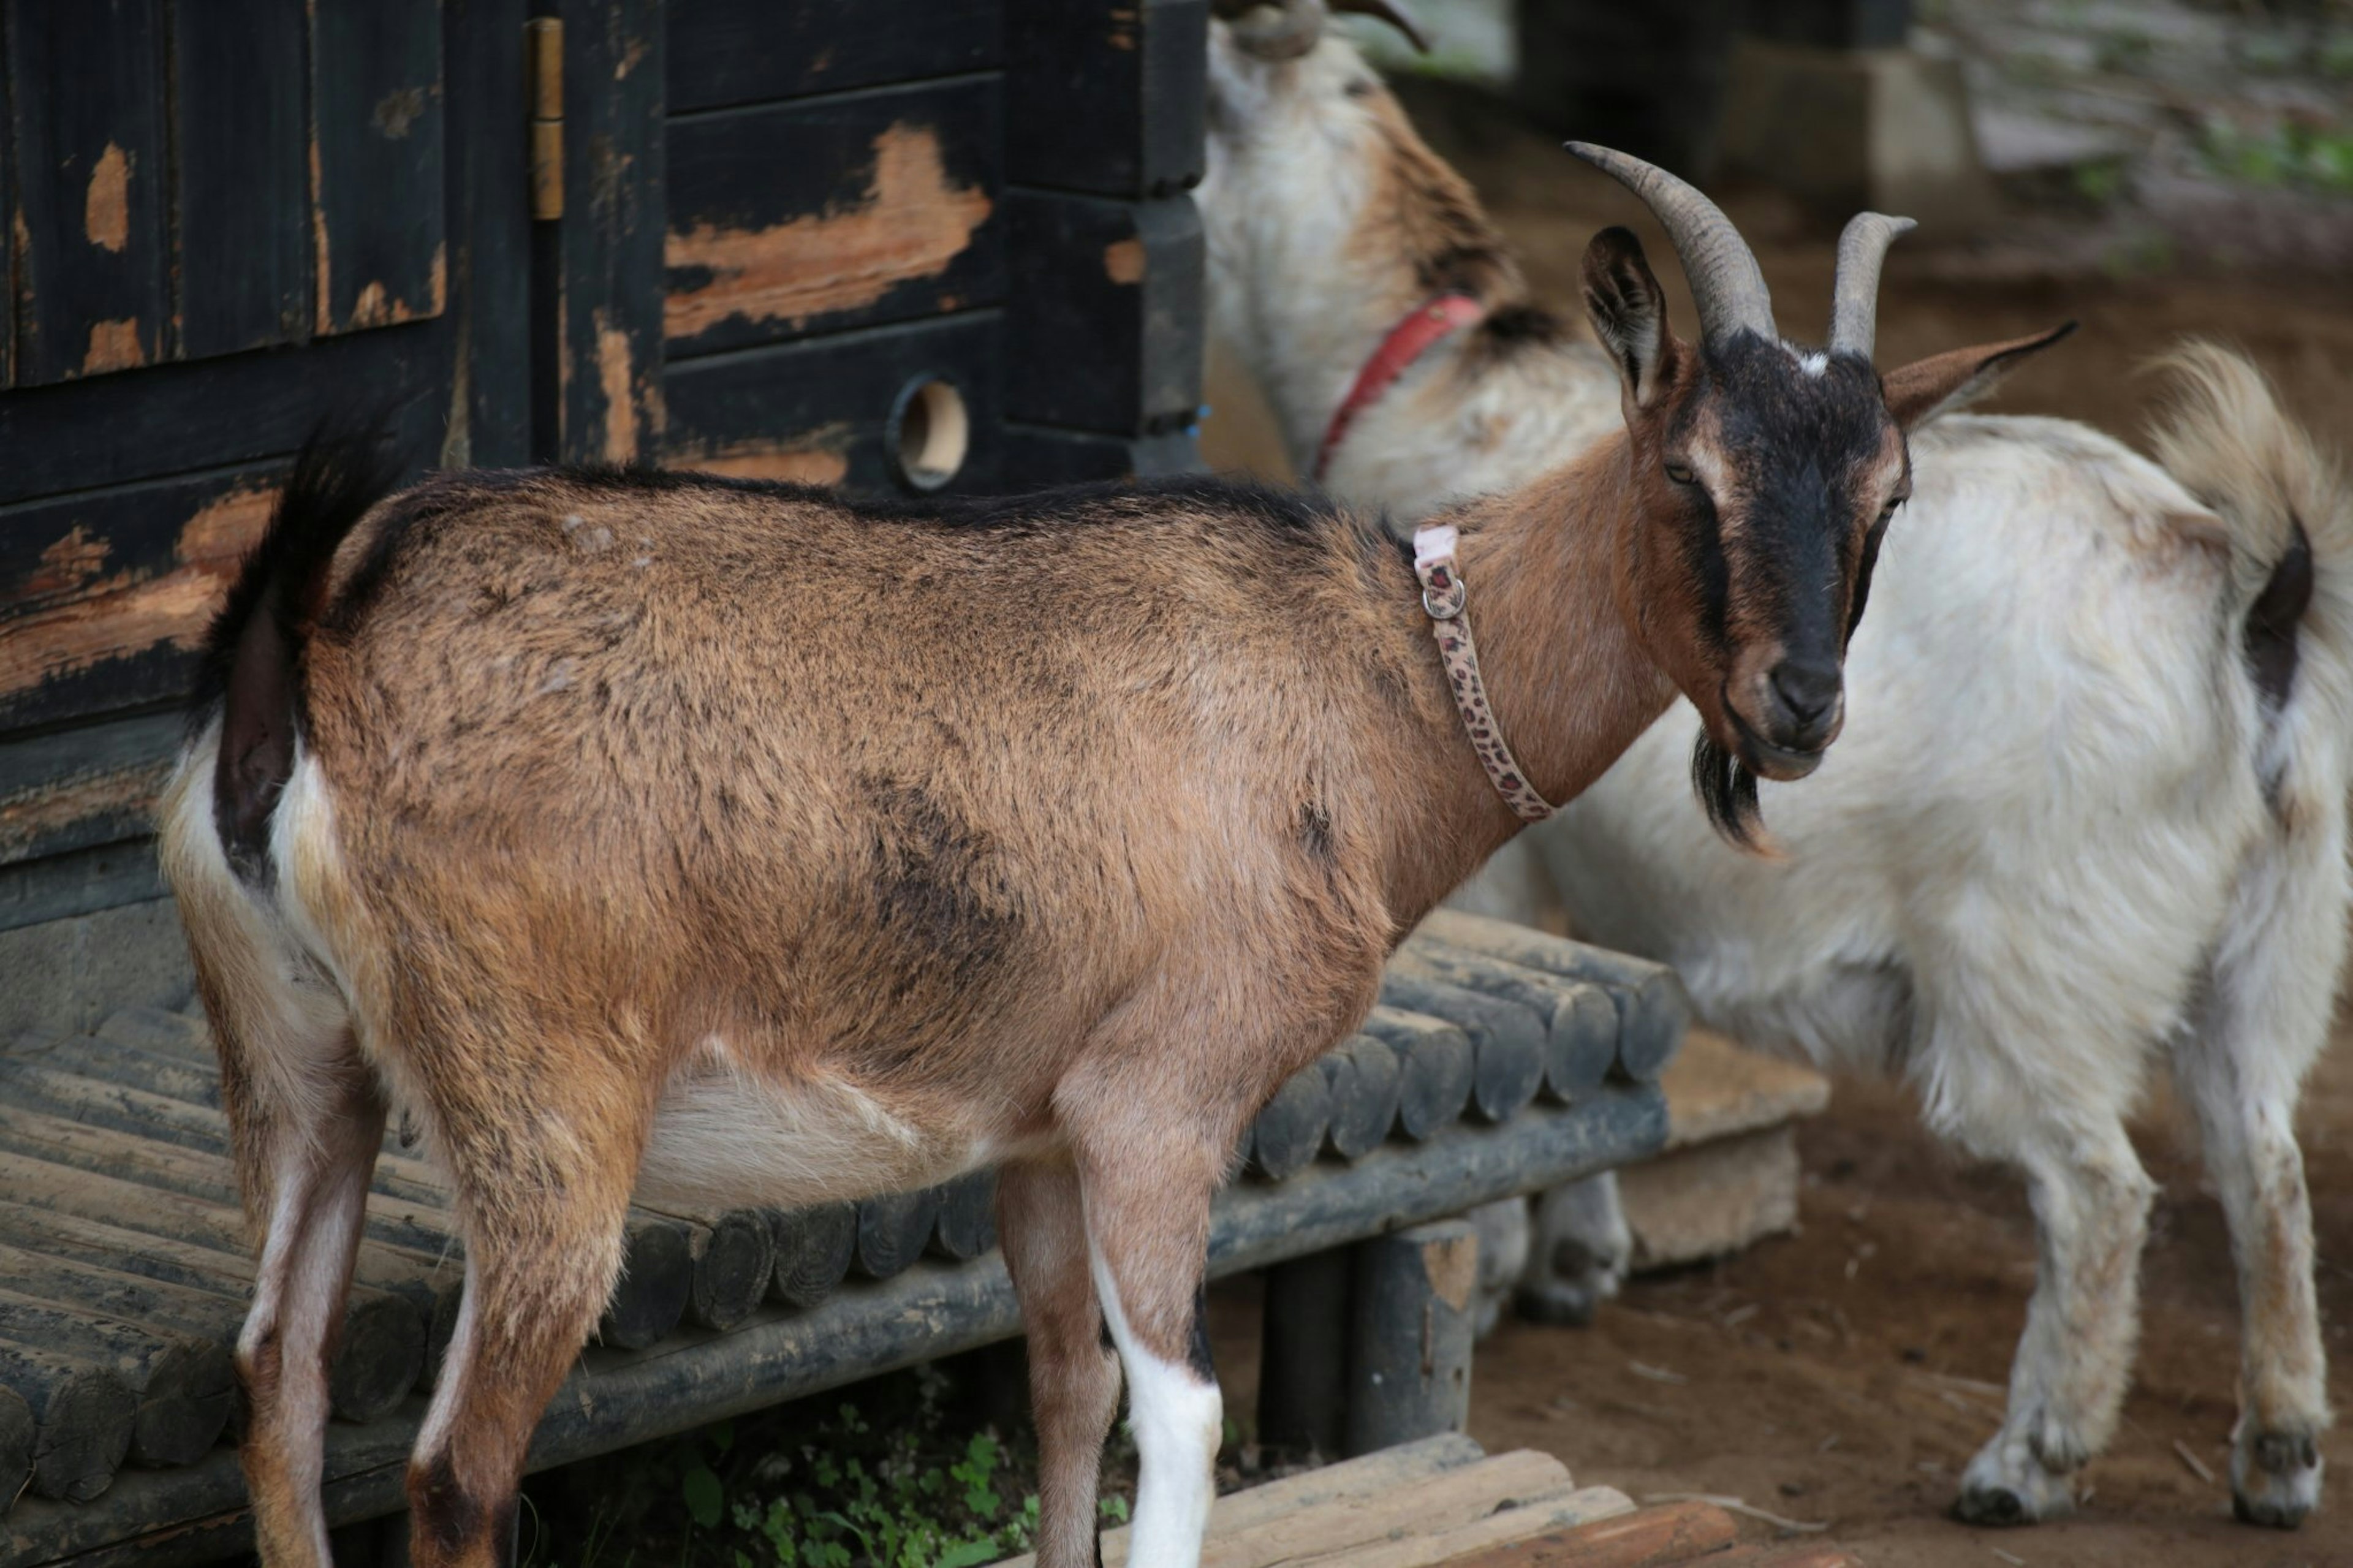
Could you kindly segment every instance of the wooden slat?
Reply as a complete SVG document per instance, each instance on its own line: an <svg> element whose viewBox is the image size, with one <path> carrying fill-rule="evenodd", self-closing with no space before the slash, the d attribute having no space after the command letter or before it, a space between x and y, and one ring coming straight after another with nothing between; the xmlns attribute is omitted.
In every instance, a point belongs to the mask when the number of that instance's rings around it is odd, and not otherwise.
<svg viewBox="0 0 2353 1568"><path fill-rule="evenodd" d="M1506 1508L1487 1516L1426 1533L1359 1548L1345 1556L1345 1568L1427 1568L1540 1535L1622 1516L1634 1510L1635 1505L1626 1494L1613 1488L1599 1486L1577 1489L1558 1498Z"/></svg>
<svg viewBox="0 0 2353 1568"><path fill-rule="evenodd" d="M0 1289L0 1338L14 1343L60 1350L112 1369L138 1400L129 1458L150 1467L190 1464L202 1457L224 1430L229 1415L235 1379L228 1342L215 1336L186 1333L153 1324L100 1318L8 1289Z"/></svg>
<svg viewBox="0 0 2353 1568"><path fill-rule="evenodd" d="M460 362L440 459L447 466L520 467L532 459L532 345L531 247L525 120L524 23L532 0L471 0L444 15L449 94L448 105L450 287Z"/></svg>
<svg viewBox="0 0 2353 1568"><path fill-rule="evenodd" d="M1004 456L998 479L999 489L1011 492L1053 485L1201 472L1202 467L1194 433L1188 429L1143 437L1119 436L1008 422L1003 431Z"/></svg>
<svg viewBox="0 0 2353 1568"><path fill-rule="evenodd" d="M1737 1524L1725 1510L1701 1502L1682 1502L1645 1509L1471 1554L1458 1560L1458 1568L1664 1568L1702 1559L1730 1545L1737 1538Z"/></svg>
<svg viewBox="0 0 2353 1568"><path fill-rule="evenodd" d="M16 382L23 384L92 375L152 363L161 356L166 315L166 240L161 197L167 163L162 93L162 0L16 0L8 8L8 63L16 157Z"/></svg>
<svg viewBox="0 0 2353 1568"><path fill-rule="evenodd" d="M554 259L558 266L555 383L534 389L556 412L555 449L539 455L575 461L632 462L661 450L664 423L662 286L666 142L663 113L664 27L659 0L563 0L565 83L565 218L556 227Z"/></svg>
<svg viewBox="0 0 2353 1568"><path fill-rule="evenodd" d="M1002 61L1004 0L798 0L788 5L767 0L672 0L669 23L668 98L671 115L993 68Z"/></svg>
<svg viewBox="0 0 2353 1568"><path fill-rule="evenodd" d="M322 336L438 316L447 292L441 9L438 0L307 0L312 14L311 72L314 331Z"/></svg>
<svg viewBox="0 0 2353 1568"><path fill-rule="evenodd" d="M177 264L177 357L195 358L301 340L311 328L309 180L304 100L306 18L304 0L207 0L172 7L170 52L174 142L172 205Z"/></svg>
<svg viewBox="0 0 2353 1568"><path fill-rule="evenodd" d="M0 865L121 840L152 832L153 802L166 779L181 729L177 714L148 715L26 739L0 741Z"/></svg>
<svg viewBox="0 0 2353 1568"><path fill-rule="evenodd" d="M812 332L902 320L999 300L1004 289L1000 82L985 78L763 108L674 124L669 131L664 331L671 359Z"/></svg>
<svg viewBox="0 0 2353 1568"><path fill-rule="evenodd" d="M1009 9L1007 21L1008 174L1014 183L1134 198L1173 196L1198 181L1202 169L1208 0L1137 0L1109 6L1097 0L1025 0Z"/></svg>
<svg viewBox="0 0 2353 1568"><path fill-rule="evenodd" d="M884 452L886 417L902 389L918 378L943 376L959 388L971 417L971 448L950 492L987 491L997 482L1001 316L986 310L941 320L882 327L694 360L671 368L665 381L670 424L662 458L670 467L708 468L749 478L781 479L881 489L896 484Z"/></svg>
<svg viewBox="0 0 2353 1568"><path fill-rule="evenodd" d="M1123 434L1162 433L1193 425L1200 402L1205 248L1199 217L1190 199L1132 202L1018 189L1006 196L1009 263L1023 286L1012 295L1007 392L1008 416L1027 422Z"/></svg>

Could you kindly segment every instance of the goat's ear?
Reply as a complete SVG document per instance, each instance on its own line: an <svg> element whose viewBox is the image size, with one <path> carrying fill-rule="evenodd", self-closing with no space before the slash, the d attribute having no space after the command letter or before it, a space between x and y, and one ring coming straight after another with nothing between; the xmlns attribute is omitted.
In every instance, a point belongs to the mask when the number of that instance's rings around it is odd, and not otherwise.
<svg viewBox="0 0 2353 1568"><path fill-rule="evenodd" d="M1888 372L1883 378L1885 404L1897 426L1908 432L1984 395L2027 357L2056 343L2075 331L2077 323L2071 321L2050 331L2004 342L1949 351Z"/></svg>
<svg viewBox="0 0 2353 1568"><path fill-rule="evenodd" d="M1620 226L1600 231L1589 244L1582 263L1582 290L1592 328L1620 373L1625 394L1632 406L1648 407L1655 403L1665 381L1671 345L1664 296L1633 233Z"/></svg>

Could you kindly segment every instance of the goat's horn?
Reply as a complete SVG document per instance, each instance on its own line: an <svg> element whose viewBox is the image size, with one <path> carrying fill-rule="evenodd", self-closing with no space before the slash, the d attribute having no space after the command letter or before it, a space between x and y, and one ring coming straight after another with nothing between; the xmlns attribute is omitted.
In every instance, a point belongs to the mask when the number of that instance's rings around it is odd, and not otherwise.
<svg viewBox="0 0 2353 1568"><path fill-rule="evenodd" d="M1833 310L1830 350L1856 353L1867 362L1873 357L1875 335L1875 312L1883 263L1890 244L1917 225L1912 219L1863 211L1847 223L1840 239L1833 292Z"/></svg>
<svg viewBox="0 0 2353 1568"><path fill-rule="evenodd" d="M1666 229L1677 252L1696 302L1705 340L1717 342L1746 329L1769 341L1777 336L1767 288L1757 260L1731 222L1717 206L1688 183L1651 164L1614 150L1573 141L1566 146L1575 155L1614 177L1641 197Z"/></svg>
<svg viewBox="0 0 2353 1568"><path fill-rule="evenodd" d="M1331 8L1337 12L1359 14L1373 16L1388 24L1402 34L1419 53L1428 54L1431 47L1428 35L1418 20L1400 0L1330 0Z"/></svg>
<svg viewBox="0 0 2353 1568"><path fill-rule="evenodd" d="M1212 5L1213 14L1229 22L1235 45L1246 53L1265 59L1282 60L1298 58L1311 52L1320 40L1328 15L1325 0L1219 0Z"/></svg>

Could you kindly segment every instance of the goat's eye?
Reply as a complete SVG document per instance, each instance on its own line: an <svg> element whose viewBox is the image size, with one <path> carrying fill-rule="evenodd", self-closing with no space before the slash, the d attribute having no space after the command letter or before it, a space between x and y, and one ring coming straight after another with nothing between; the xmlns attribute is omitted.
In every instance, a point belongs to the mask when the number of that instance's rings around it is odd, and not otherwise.
<svg viewBox="0 0 2353 1568"><path fill-rule="evenodd" d="M1664 464L1664 471L1671 480L1681 485L1692 485L1696 483L1695 474L1688 465L1670 460Z"/></svg>

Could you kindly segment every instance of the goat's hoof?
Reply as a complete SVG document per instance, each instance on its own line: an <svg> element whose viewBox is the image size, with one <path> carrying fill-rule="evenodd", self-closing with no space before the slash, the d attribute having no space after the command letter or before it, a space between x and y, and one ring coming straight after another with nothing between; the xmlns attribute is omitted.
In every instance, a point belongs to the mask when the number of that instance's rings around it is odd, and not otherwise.
<svg viewBox="0 0 2353 1568"><path fill-rule="evenodd" d="M2318 1504L2324 1466L2314 1436L2306 1432L2269 1431L2246 1435L2232 1447L2233 1514L2243 1522L2280 1529L2296 1529Z"/></svg>
<svg viewBox="0 0 2353 1568"><path fill-rule="evenodd" d="M2074 1496L2070 1477L2052 1471L2022 1454L2017 1465L2004 1465L1999 1454L1989 1448L1974 1458L1965 1473L1953 1509L1954 1516L1967 1524L1997 1527L2027 1525L2067 1515L2074 1510Z"/></svg>
<svg viewBox="0 0 2353 1568"><path fill-rule="evenodd" d="M1520 1315L1530 1321L1553 1326L1587 1327L1592 1322L1599 1306L1599 1292L1561 1280L1548 1280L1539 1285L1525 1286L1516 1293L1515 1305Z"/></svg>

